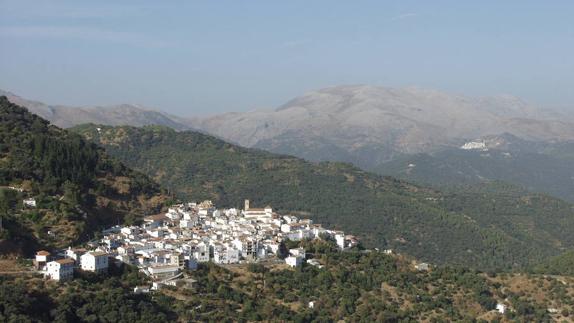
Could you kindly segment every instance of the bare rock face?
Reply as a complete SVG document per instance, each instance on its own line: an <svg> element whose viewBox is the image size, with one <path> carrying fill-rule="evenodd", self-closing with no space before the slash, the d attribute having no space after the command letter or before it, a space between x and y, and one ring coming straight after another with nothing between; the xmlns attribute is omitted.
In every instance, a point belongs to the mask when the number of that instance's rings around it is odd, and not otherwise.
<svg viewBox="0 0 574 323"><path fill-rule="evenodd" d="M537 108L511 96L502 96L487 98L471 98L430 90L414 88L397 89L371 86L339 86L311 92L292 100L275 110L263 110L240 113L229 113L205 119L197 119L190 121L194 127L245 146L262 148L276 152L292 154L312 160L337 160L353 162L361 166L369 168L400 154L427 152L459 144L461 140L505 133L531 140L574 140L574 128L572 123L559 120L561 116Z"/></svg>

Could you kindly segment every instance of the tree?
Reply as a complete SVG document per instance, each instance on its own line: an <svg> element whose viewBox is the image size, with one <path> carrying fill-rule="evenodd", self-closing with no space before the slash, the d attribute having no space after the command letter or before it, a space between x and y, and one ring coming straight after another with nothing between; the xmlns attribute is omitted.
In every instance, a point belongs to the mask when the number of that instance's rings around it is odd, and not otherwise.
<svg viewBox="0 0 574 323"><path fill-rule="evenodd" d="M281 241L277 252L277 257L280 259L284 259L288 257L289 255L289 251L284 241Z"/></svg>

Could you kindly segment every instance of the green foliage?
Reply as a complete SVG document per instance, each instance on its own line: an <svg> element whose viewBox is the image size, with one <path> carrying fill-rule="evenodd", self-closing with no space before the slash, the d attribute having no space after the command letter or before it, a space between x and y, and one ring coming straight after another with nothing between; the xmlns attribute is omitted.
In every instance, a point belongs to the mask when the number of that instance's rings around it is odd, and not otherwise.
<svg viewBox="0 0 574 323"><path fill-rule="evenodd" d="M145 173L185 200L211 199L219 205L240 207L246 198L259 205L270 204L280 212L308 217L330 228L340 229L358 236L366 247L391 248L434 263L462 264L483 269L502 268L507 269L526 266L559 252L558 246L574 246L574 239L565 233L574 230L574 213L569 204L553 199L524 192L505 194L498 192L457 191L444 193L362 171L349 164L324 162L313 163L292 157L273 154L258 150L243 148L197 132L178 132L162 127L112 127L85 125L71 129L105 148L107 152L134 168Z"/></svg>
<svg viewBox="0 0 574 323"><path fill-rule="evenodd" d="M135 285L130 284L129 276L134 274L129 270L118 276L104 279L104 277L80 278L60 287L51 286L40 280L30 281L0 277L0 321L5 322L158 322L171 320L176 317L169 307L160 304L148 295L134 295L131 290Z"/></svg>
<svg viewBox="0 0 574 323"><path fill-rule="evenodd" d="M328 322L343 320L347 322L415 322L419 321L440 322L474 322L475 317L491 312L496 303L506 301L514 310L507 313L507 318L519 322L547 322L552 321L544 305L528 294L512 292L512 277L522 279L520 275L492 278L478 271L448 266L435 267L429 272L415 271L410 260L373 251L338 251L332 241L303 241L298 244L323 264L323 269L305 264L302 268L290 269L272 262L221 267L211 263L200 263L197 270L186 273L196 280L192 289L171 287L148 295L134 295L131 291L134 286L149 284L145 276L132 266L112 267L109 275L98 275L91 273L80 273L73 281L61 284L38 279L0 278L0 322L156 322L160 321L197 322L242 322L265 321ZM552 278L546 277L549 287L543 294L546 302L570 304L561 307L559 312L566 317L570 315L572 299L569 295L571 284L565 285ZM493 321L499 321L504 317L495 314ZM543 277L532 277L537 281Z"/></svg>
<svg viewBox="0 0 574 323"><path fill-rule="evenodd" d="M563 275L574 276L574 250L570 250L558 256L552 258L534 267L534 272L546 274L559 275Z"/></svg>
<svg viewBox="0 0 574 323"><path fill-rule="evenodd" d="M247 273L237 274L235 269L229 270L210 264L203 264L198 271L191 273L198 282L194 290L186 294L183 304L178 305L180 320L189 321L230 320L242 322L256 320L311 322L309 321L328 322L341 320L353 322L376 322L380 321L407 322L423 321L426 317L432 322L461 321L471 321L478 315L491 311L504 297L497 297L506 287L477 271L451 267L438 267L427 273L414 271L410 266L409 261L375 252L339 252L335 250L316 255L325 266L321 269L307 265L297 269L266 268L261 264L246 265ZM511 295L511 305L522 310L514 315L514 319L521 320L525 318L537 321L548 321L550 316L540 311L541 306L527 296ZM300 243L313 254L318 250L329 250L329 242L318 241ZM561 299L560 295L546 294L549 300ZM313 308L309 308L309 302L313 302Z"/></svg>
<svg viewBox="0 0 574 323"><path fill-rule="evenodd" d="M562 142L529 142L510 135L503 135L503 147L491 149L487 152L473 150L447 149L429 154L422 153L402 156L378 166L374 171L381 174L393 176L413 182L440 187L457 187L461 185L472 185L495 180L508 182L535 192L541 192L574 202L574 191L572 187L572 178L574 174L574 170L571 166L574 161L574 144ZM413 168L407 165L415 165Z"/></svg>
<svg viewBox="0 0 574 323"><path fill-rule="evenodd" d="M96 145L88 142L78 135L52 126L46 121L22 108L9 102L6 97L0 97L0 186L27 186L23 193L8 189L0 189L0 214L8 225L9 233L2 233L3 236L10 235L12 242L29 252L31 241L35 240L46 247L63 246L75 241L88 238L94 230L119 222L128 211L141 216L149 207L140 201L160 195L160 187L145 176L129 169L108 155ZM32 210L23 208L21 203L22 198L33 197L37 202L37 208ZM58 233L51 236L46 233L49 231ZM19 252L13 249L0 252Z"/></svg>

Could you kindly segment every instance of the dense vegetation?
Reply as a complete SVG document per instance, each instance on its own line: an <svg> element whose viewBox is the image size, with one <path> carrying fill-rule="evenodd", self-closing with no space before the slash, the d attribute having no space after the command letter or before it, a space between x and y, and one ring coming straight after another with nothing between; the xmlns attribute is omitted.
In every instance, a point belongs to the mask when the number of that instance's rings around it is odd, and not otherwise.
<svg viewBox="0 0 574 323"><path fill-rule="evenodd" d="M85 239L97 228L121 221L126 217L134 219L147 211L158 207L165 198L161 193L158 185L142 174L133 171L107 155L101 148L84 140L81 136L52 126L46 121L22 108L11 103L4 97L0 97L0 215L3 225L0 231L0 253L28 253L34 248L39 247L64 246L79 239ZM36 207L27 207L22 203L24 198L33 198L36 202Z"/></svg>
<svg viewBox="0 0 574 323"><path fill-rule="evenodd" d="M148 295L136 295L132 293L134 287L139 283L145 282L145 278L134 269L127 267L122 270L118 270L109 277L105 277L85 274L64 285L38 278L18 278L0 277L0 321L5 322L150 322L163 322L174 319L176 315L170 309L172 302L161 294L153 298Z"/></svg>
<svg viewBox="0 0 574 323"><path fill-rule="evenodd" d="M545 322L567 320L574 305L573 280L565 278L554 278L539 276L486 274L471 270L449 267L432 268L430 272L419 272L414 269L411 261L402 257L362 251L338 252L332 243L324 241L304 242L300 244L324 266L320 268L306 264L301 268L293 269L272 262L222 267L209 263L201 265L197 271L187 273L196 280L193 287L167 287L150 295L135 295L131 293L132 287L146 282L138 273L128 268L117 270L107 279L92 275L85 275L62 285L45 281L1 278L0 283L0 321L25 322L29 321L84 322L157 322L161 321L242 322L262 321L319 322L331 322L341 320L352 322L444 322L449 321L472 322L496 322L513 320L517 322ZM507 305L509 309L503 316L493 310L499 302ZM555 313L548 313L548 309L556 309Z"/></svg>
<svg viewBox="0 0 574 323"><path fill-rule="evenodd" d="M438 187L451 187L463 184L475 184L495 180L508 182L534 192L541 192L574 202L574 188L573 184L574 172L572 165L574 161L574 143L529 142L509 135L500 136L499 141L503 142L502 146L486 151L475 150L447 149L428 154L424 153L399 157L376 168L374 172L399 178L413 182Z"/></svg>
<svg viewBox="0 0 574 323"><path fill-rule="evenodd" d="M534 272L541 273L557 275L563 275L574 276L574 251L570 250L560 255L553 257L549 259L545 262L539 265L534 268Z"/></svg>
<svg viewBox="0 0 574 323"><path fill-rule="evenodd" d="M298 158L239 147L197 132L177 132L167 128L154 126L140 128L85 125L72 129L88 139L106 148L107 152L134 168L147 174L183 199L200 200L208 198L223 206L241 206L243 199L249 198L257 205L270 204L281 212L301 213L331 228L338 228L359 236L366 246L397 249L421 259L437 263L463 264L480 268L507 268L530 265L547 257L561 253L563 248L573 246L573 240L564 233L574 229L574 213L569 204L547 197L518 191L501 196L496 191L444 193L369 173L345 163L311 163ZM493 208L493 200L498 201Z"/></svg>

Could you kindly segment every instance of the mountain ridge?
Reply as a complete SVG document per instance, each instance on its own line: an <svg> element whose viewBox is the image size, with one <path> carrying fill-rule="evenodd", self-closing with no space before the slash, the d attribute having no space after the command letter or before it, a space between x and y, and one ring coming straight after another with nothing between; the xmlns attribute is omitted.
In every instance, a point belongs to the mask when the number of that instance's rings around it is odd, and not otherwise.
<svg viewBox="0 0 574 323"><path fill-rule="evenodd" d="M210 199L218 204L240 207L244 199L251 199L262 205L270 204L281 213L304 214L319 223L357 235L369 247L392 248L426 261L477 266L482 268L523 266L560 253L574 243L567 232L574 224L574 208L564 201L514 188L500 186L454 192L444 192L363 171L347 163L327 162L313 163L294 157L241 147L201 133L189 131L178 132L162 126L149 126L138 128L128 126L114 127L98 125L83 125L71 129L89 140L105 147L108 153L159 182L183 199L201 200Z"/></svg>
<svg viewBox="0 0 574 323"><path fill-rule="evenodd" d="M0 90L0 94L8 97L10 101L27 108L31 112L36 114L48 120L55 125L62 128L66 128L85 123L95 123L113 125L129 125L140 126L154 124L164 125L179 130L189 129L190 127L184 123L183 118L168 114L154 109L131 104L122 104L106 106L77 107L61 105L51 105L36 101L26 99L7 91Z"/></svg>
<svg viewBox="0 0 574 323"><path fill-rule="evenodd" d="M363 85L359 86L340 86L312 91L291 100L274 110L258 110L241 113L229 113L191 121L193 127L248 147L255 147L279 153L285 153L312 160L325 160L315 156L313 149L307 149L306 145L314 148L332 145L347 153L335 156L335 160L352 162L368 170L400 154L427 152L455 145L460 141L487 135L495 135L507 132L528 140L574 140L574 126L556 113L551 113L532 106L517 98L506 96L483 98L472 98L431 90L412 88L398 89Z"/></svg>
<svg viewBox="0 0 574 323"><path fill-rule="evenodd" d="M97 229L128 220L135 221L147 212L158 211L168 198L157 185L141 173L133 171L105 153L103 149L73 133L49 124L46 120L11 102L4 96L0 96L0 215L2 222L0 229L0 251L1 255L18 254L30 255L37 248L62 248L82 240L88 240Z"/></svg>

